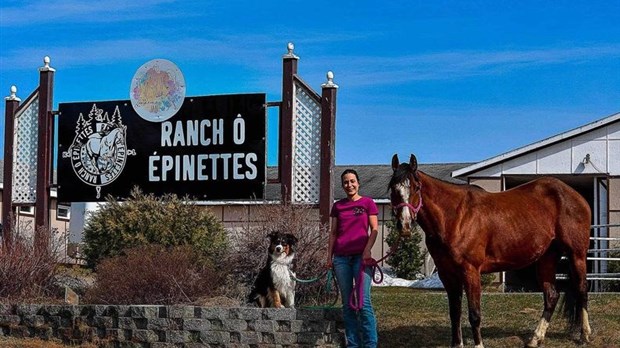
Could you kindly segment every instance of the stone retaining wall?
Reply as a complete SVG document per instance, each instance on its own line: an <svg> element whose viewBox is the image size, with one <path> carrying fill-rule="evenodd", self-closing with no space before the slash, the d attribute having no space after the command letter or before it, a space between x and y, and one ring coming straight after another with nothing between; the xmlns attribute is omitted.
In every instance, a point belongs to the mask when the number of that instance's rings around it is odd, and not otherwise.
<svg viewBox="0 0 620 348"><path fill-rule="evenodd" d="M47 340L54 338L59 339L69 344L78 344L90 341L101 347L306 347L340 347L344 339L341 309L266 309L242 307L234 308L221 308L190 306L116 306L100 305L0 305L0 335L19 337L36 337Z"/></svg>

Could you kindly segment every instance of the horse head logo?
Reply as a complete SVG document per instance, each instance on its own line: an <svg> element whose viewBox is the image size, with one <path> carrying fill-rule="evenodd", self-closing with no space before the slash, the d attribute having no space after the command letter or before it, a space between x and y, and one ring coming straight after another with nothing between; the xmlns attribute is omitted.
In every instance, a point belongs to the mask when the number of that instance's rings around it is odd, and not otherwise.
<svg viewBox="0 0 620 348"><path fill-rule="evenodd" d="M110 170L114 165L119 143L120 144L124 144L126 126L122 126L113 129L106 134L104 133L94 133L90 135L88 140L85 145L87 153L93 165L100 173L104 173Z"/></svg>

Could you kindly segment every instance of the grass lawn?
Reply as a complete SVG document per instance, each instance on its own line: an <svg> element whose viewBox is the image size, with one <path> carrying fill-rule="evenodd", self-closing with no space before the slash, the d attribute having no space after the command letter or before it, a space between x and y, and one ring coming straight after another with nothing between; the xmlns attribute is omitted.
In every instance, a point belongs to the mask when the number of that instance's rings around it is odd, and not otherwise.
<svg viewBox="0 0 620 348"><path fill-rule="evenodd" d="M380 347L448 347L450 343L450 325L446 293L406 288L391 287L375 288L371 292L378 323ZM531 336L542 314L543 297L541 293L484 293L482 299L482 335L485 348L502 347L523 347ZM620 293L589 293L589 308L590 322L593 332L592 341L587 347L620 347ZM571 336L567 331L566 323L557 311L553 317L544 342L544 348L579 347L574 340L578 335ZM467 302L464 296L463 306L462 327L465 346L473 347L473 340L467 316Z"/></svg>

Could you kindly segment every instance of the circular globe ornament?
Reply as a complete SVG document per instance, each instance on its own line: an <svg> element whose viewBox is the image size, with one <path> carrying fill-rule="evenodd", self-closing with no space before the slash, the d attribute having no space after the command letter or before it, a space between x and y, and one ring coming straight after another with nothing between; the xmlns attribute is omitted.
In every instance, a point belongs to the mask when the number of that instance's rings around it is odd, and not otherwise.
<svg viewBox="0 0 620 348"><path fill-rule="evenodd" d="M163 59L154 59L142 65L135 73L131 83L130 94L130 98L132 106L139 116L148 121L153 122L162 122L174 116L182 106L185 96L186 90L185 81L182 73L178 67L171 61Z"/></svg>

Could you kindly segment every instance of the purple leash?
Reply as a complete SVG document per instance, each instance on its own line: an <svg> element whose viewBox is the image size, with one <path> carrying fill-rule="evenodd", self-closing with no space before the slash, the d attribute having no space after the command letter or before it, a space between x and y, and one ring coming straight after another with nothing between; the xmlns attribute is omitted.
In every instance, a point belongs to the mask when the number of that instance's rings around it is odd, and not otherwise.
<svg viewBox="0 0 620 348"><path fill-rule="evenodd" d="M383 280L384 276L383 272L379 266L379 263L386 259L396 251L402 237L400 235L395 244L386 255L378 260L371 258L363 261L359 271L351 294L349 298L349 305L353 310L358 311L363 308L364 287L363 285L365 269L368 267L372 267L372 281L376 284L380 284ZM377 280L375 276L378 269L380 276Z"/></svg>
<svg viewBox="0 0 620 348"><path fill-rule="evenodd" d="M385 257L377 261L373 259L363 260L363 264L361 266L354 285L353 290L349 299L349 305L352 309L356 311L360 311L363 307L364 289L363 283L364 279L364 275L366 267L372 267L372 281L376 284L380 284L383 280L383 273L381 269L378 265L378 262L382 261ZM377 280L374 275L378 269L381 277ZM391 254L392 253L387 253L386 257Z"/></svg>

